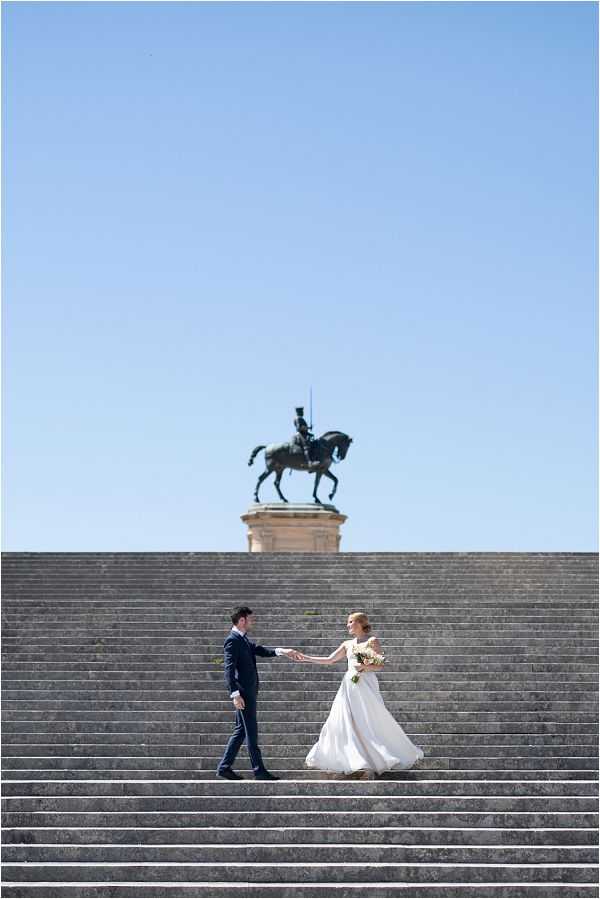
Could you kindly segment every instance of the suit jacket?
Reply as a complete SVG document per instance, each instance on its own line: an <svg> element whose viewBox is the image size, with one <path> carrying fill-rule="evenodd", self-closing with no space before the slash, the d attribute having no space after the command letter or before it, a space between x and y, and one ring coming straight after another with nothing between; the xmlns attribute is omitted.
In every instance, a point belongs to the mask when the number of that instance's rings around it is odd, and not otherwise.
<svg viewBox="0 0 600 899"><path fill-rule="evenodd" d="M242 695L256 696L259 689L259 679L255 656L272 657L276 656L275 650L247 640L238 633L231 631L224 641L224 671L225 683L230 693L239 690Z"/></svg>

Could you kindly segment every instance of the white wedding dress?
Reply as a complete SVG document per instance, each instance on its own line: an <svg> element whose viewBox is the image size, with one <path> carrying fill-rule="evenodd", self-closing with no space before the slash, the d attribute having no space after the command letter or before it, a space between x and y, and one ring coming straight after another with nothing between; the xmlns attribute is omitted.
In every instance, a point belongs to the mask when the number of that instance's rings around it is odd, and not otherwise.
<svg viewBox="0 0 600 899"><path fill-rule="evenodd" d="M408 769L425 756L423 750L412 742L387 709L382 698L376 673L372 671L359 673L359 680L355 684L351 679L356 672L357 661L353 654L357 647L369 644L358 644L356 639L345 641L348 667L317 742L312 747L305 759L305 766L331 773L348 774L363 770L380 774L393 768Z"/></svg>

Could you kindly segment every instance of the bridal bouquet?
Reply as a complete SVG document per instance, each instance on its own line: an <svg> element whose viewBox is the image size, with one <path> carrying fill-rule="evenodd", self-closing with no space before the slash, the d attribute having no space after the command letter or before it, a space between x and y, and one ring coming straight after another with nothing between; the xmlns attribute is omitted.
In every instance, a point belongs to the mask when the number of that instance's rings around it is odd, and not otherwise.
<svg viewBox="0 0 600 899"><path fill-rule="evenodd" d="M379 654L367 647L353 653L359 664L364 664L368 665L381 666L384 664L385 658L384 654ZM356 672L351 679L353 683L358 683L360 675Z"/></svg>

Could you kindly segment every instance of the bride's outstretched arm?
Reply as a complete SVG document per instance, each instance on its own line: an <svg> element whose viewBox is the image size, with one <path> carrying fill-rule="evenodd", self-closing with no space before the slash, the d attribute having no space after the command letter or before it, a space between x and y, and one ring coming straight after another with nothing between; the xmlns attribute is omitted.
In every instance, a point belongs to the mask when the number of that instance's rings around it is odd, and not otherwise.
<svg viewBox="0 0 600 899"><path fill-rule="evenodd" d="M309 656L302 653L300 655L299 661L311 662L315 664L328 665L335 663L346 657L345 641L332 653L326 657Z"/></svg>

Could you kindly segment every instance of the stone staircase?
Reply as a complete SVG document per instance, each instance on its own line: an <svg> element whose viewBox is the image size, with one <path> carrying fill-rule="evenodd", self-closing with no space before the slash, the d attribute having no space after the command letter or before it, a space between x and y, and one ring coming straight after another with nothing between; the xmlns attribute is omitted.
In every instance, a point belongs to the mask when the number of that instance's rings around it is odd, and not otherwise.
<svg viewBox="0 0 600 899"><path fill-rule="evenodd" d="M3 565L3 868L5 897L212 897L216 899L304 897L416 897L539 897L597 897L597 557L587 553L351 553L324 555L221 553L7 553ZM260 731L264 759L283 781L230 783L214 779L215 767L233 723L222 674L222 646L231 607L245 601L258 613L260 642L325 654L345 639L344 622L348 611L367 610L390 660L379 680L387 705L426 756L415 768L376 780L333 780L303 769L303 760L326 716L344 669L301 665L283 659L261 660ZM250 778L247 756L242 751L236 768Z"/></svg>

